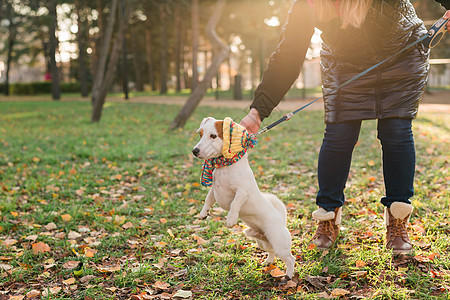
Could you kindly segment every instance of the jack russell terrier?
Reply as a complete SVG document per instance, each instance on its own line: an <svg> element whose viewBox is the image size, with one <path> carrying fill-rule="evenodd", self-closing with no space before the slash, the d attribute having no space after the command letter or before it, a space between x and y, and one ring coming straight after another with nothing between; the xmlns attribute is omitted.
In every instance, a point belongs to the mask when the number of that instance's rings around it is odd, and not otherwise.
<svg viewBox="0 0 450 300"><path fill-rule="evenodd" d="M244 231L247 237L255 240L260 248L268 252L268 257L264 263L269 264L273 263L276 255L286 264L286 277L293 278L295 259L291 252L291 236L286 226L287 215L285 206L275 195L260 192L253 173L249 165L247 149L256 145L256 139L247 133L244 127L227 118L223 121L208 117L202 121L197 131L200 135L200 140L191 152L198 158L205 159L202 175L202 185L207 186L212 186L206 197L204 205L199 215L201 219L206 218L210 209L215 202L222 208L228 211L226 223L229 228L236 225L239 217L249 228Z"/></svg>

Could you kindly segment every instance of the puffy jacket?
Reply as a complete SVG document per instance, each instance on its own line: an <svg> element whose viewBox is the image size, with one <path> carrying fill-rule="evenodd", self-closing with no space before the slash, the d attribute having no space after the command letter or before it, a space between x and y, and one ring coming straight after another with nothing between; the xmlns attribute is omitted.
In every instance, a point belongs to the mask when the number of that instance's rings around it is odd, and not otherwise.
<svg viewBox="0 0 450 300"><path fill-rule="evenodd" d="M341 28L341 20L337 18L327 22L320 22L314 19L313 10L306 0L296 0L289 13L288 20L283 29L277 50L272 54L268 66L258 87L255 91L254 100L251 106L259 111L262 119L266 118L281 100L297 78L304 60L315 26L321 30L323 42L321 54L322 86L324 98L325 122L334 123L355 120L393 118L416 118L419 104L425 87L429 65L428 61L429 51L423 47L421 43L390 60L368 74L347 85L336 92L333 92L339 85L358 73L396 53L428 32L418 16L409 0L374 0L365 20L361 27L357 29L349 25L345 30ZM438 1L449 9L450 0Z"/></svg>

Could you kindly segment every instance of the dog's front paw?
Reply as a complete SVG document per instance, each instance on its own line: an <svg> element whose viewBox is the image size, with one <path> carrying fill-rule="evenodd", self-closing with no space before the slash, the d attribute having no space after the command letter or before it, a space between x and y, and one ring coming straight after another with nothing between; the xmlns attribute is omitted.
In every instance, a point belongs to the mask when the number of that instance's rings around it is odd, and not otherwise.
<svg viewBox="0 0 450 300"><path fill-rule="evenodd" d="M234 227L237 223L237 218L229 217L227 217L226 224L228 228L230 228Z"/></svg>
<svg viewBox="0 0 450 300"><path fill-rule="evenodd" d="M206 219L208 215L208 211L206 211L202 210L198 216L199 219L201 220Z"/></svg>

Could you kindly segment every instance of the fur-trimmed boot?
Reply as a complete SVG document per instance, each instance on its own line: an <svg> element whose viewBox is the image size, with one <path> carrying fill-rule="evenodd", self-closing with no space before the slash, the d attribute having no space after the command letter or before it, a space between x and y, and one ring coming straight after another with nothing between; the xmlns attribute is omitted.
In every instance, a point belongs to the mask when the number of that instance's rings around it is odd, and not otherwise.
<svg viewBox="0 0 450 300"><path fill-rule="evenodd" d="M385 208L386 241L386 249L392 249L394 254L407 254L411 253L413 247L407 233L407 228L410 216L413 210L413 206L409 204L401 202L395 202L391 204L390 208Z"/></svg>
<svg viewBox="0 0 450 300"><path fill-rule="evenodd" d="M312 239L312 244L316 244L317 249L324 250L331 248L335 242L339 233L339 229L341 221L342 215L342 207L337 208L333 211L329 212L322 208L320 206L312 215L314 219L318 221L318 227L315 234Z"/></svg>

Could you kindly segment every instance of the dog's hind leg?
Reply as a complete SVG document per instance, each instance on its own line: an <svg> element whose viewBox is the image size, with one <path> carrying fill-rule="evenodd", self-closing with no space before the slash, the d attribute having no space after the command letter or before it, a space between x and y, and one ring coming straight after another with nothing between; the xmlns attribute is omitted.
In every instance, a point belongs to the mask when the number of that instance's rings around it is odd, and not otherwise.
<svg viewBox="0 0 450 300"><path fill-rule="evenodd" d="M295 258L291 252L291 237L289 232L285 226L278 231L276 231L276 234L272 234L271 236L267 236L268 239L273 248L274 253L285 263L286 267L286 275L288 278L292 278L294 273L295 263Z"/></svg>
<svg viewBox="0 0 450 300"><path fill-rule="evenodd" d="M216 201L215 202L214 191L214 187L212 187L209 191L205 200L205 202L201 212L200 211L199 218L201 219L205 219L207 216L210 209L214 204Z"/></svg>
<svg viewBox="0 0 450 300"><path fill-rule="evenodd" d="M268 240L267 239L265 235L252 228L247 228L244 232L247 237L256 241L258 245L258 247L267 252L268 252L268 256L264 263L265 264L270 264L274 263L275 258L275 254L272 246Z"/></svg>

